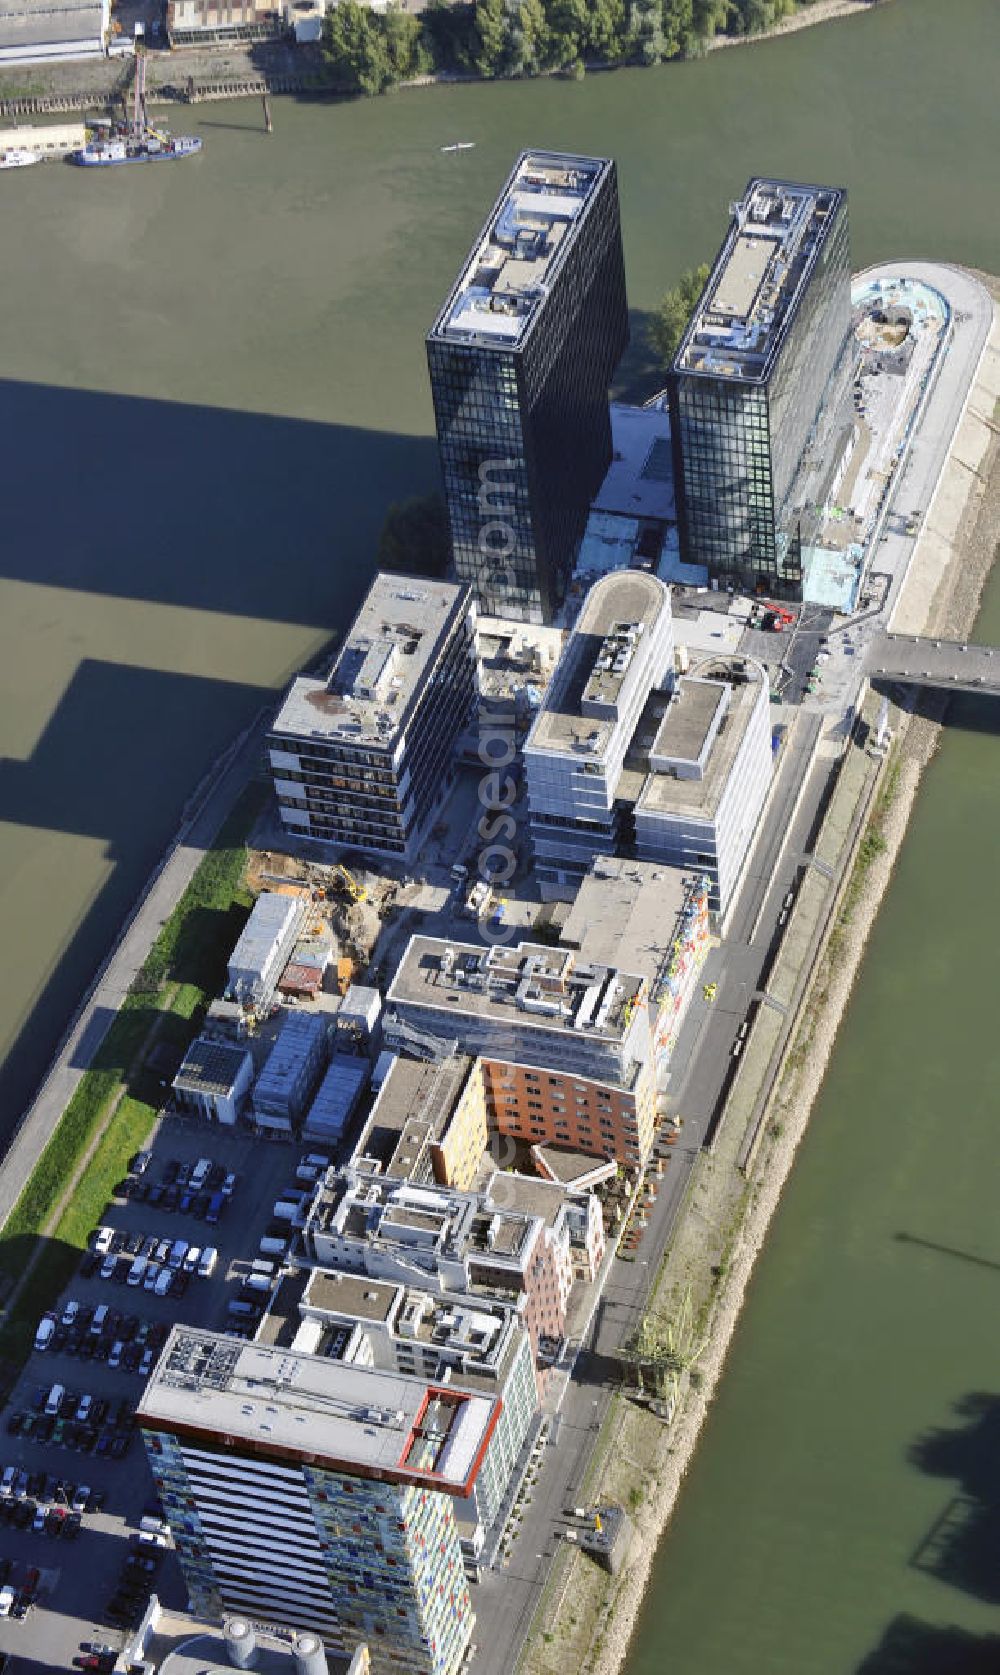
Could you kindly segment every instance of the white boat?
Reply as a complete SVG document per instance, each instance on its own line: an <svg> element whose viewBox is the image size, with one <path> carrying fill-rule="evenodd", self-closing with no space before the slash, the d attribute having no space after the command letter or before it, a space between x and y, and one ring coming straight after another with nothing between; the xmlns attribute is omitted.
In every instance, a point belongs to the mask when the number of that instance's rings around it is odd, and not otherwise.
<svg viewBox="0 0 1000 1675"><path fill-rule="evenodd" d="M41 161L37 153L26 148L12 147L0 152L0 169L10 169L30 166Z"/></svg>
<svg viewBox="0 0 1000 1675"><path fill-rule="evenodd" d="M475 147L476 142L457 142L448 145L440 146L441 153L461 152Z"/></svg>

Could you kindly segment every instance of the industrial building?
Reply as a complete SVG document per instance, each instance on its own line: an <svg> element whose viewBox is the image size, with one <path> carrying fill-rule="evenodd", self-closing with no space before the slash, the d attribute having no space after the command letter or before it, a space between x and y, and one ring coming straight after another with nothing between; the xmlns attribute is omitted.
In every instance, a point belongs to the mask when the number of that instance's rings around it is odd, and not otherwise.
<svg viewBox="0 0 1000 1675"><path fill-rule="evenodd" d="M137 1410L152 1472L195 1612L217 1618L227 1611L314 1631L333 1649L349 1653L367 1642L373 1675L456 1675L470 1641L474 1621L453 1504L472 1495L501 1410L496 1395L357 1366L269 1345L244 1343L219 1334L174 1327Z"/></svg>
<svg viewBox="0 0 1000 1675"><path fill-rule="evenodd" d="M474 587L480 607L490 614L536 623L549 621L563 599L591 502L613 457L607 392L628 338L628 319L615 164L609 160L530 150L520 155L426 341L456 573Z"/></svg>
<svg viewBox="0 0 1000 1675"><path fill-rule="evenodd" d="M29 65L61 60L72 60L104 56L108 35L110 11L109 0L0 0L0 65L13 64ZM19 145L28 145L23 137L14 142Z"/></svg>
<svg viewBox="0 0 1000 1675"><path fill-rule="evenodd" d="M265 890L258 897L230 958L228 966L227 994L248 1010L262 1008L270 1001L286 963L289 959L306 916L306 904L299 898Z"/></svg>
<svg viewBox="0 0 1000 1675"><path fill-rule="evenodd" d="M575 627L567 643L525 745L524 759L534 871L544 899L571 899L596 854L615 854L622 843L619 786L626 756L636 724L652 690L669 686L673 679L674 643L669 589L653 575L623 569L602 577L590 589Z"/></svg>
<svg viewBox="0 0 1000 1675"><path fill-rule="evenodd" d="M336 1145L341 1141L360 1103L371 1076L371 1063L367 1058L345 1053L334 1053L307 1111L302 1130L304 1138Z"/></svg>
<svg viewBox="0 0 1000 1675"><path fill-rule="evenodd" d="M168 40L172 46L198 44L229 40L249 41L271 37L283 33L285 28L281 7L272 0L167 0L166 25Z"/></svg>
<svg viewBox="0 0 1000 1675"><path fill-rule="evenodd" d="M278 1035L253 1090L252 1101L254 1119L258 1127L290 1133L299 1129L306 1110L327 1062L329 1021L323 1013L291 1012L282 1019Z"/></svg>
<svg viewBox="0 0 1000 1675"><path fill-rule="evenodd" d="M847 195L845 190L755 177L733 209L729 231L677 351L668 382L682 558L706 567L712 579L750 591L801 599L803 549L814 541L827 493L852 434L853 349Z"/></svg>
<svg viewBox="0 0 1000 1675"><path fill-rule="evenodd" d="M172 1083L173 1100L178 1110L229 1126L234 1125L247 1096L253 1080L253 1060L248 1048L202 1034L192 1042Z"/></svg>
<svg viewBox="0 0 1000 1675"><path fill-rule="evenodd" d="M432 815L453 780L455 743L474 712L476 695L475 608L470 588L444 582L378 573L326 679L302 676L295 679L270 729L267 744L280 821L289 835L328 848L350 848L404 863L414 858Z"/></svg>
<svg viewBox="0 0 1000 1675"><path fill-rule="evenodd" d="M709 902L714 913L726 917L769 791L773 767L768 682L763 666L748 658L710 658L694 666L667 700L653 699L634 739L632 759L642 777L642 789L634 804L635 847L638 857L708 877L710 887Z"/></svg>

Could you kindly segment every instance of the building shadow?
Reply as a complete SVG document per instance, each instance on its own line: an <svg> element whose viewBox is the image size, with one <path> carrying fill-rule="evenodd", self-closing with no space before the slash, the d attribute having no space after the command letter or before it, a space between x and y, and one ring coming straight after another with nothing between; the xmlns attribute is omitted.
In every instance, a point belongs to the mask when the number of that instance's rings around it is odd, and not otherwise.
<svg viewBox="0 0 1000 1675"><path fill-rule="evenodd" d="M262 414L0 380L0 433L6 438L3 464L4 538L0 548L0 574L27 582L336 631L352 616L371 578L377 541L388 503L438 488L436 444L432 439Z"/></svg>
<svg viewBox="0 0 1000 1675"><path fill-rule="evenodd" d="M178 825L190 791L270 695L269 688L87 660L80 663L28 761L0 762L0 821L100 840L110 870L102 886L63 947L57 964L38 992L26 995L25 1023L0 1069L0 1145L6 1145L79 1001ZM197 962L194 935L202 926L193 926L175 953L178 981L198 981L205 967ZM90 1042L96 1040L101 1026L95 1019ZM233 942L241 928L233 917Z"/></svg>
<svg viewBox="0 0 1000 1675"><path fill-rule="evenodd" d="M857 1668L855 1675L996 1675L1000 1667L1000 1637L993 1635L979 1635L955 1626L930 1625L908 1615L900 1615L890 1623L880 1643Z"/></svg>
<svg viewBox="0 0 1000 1675"><path fill-rule="evenodd" d="M0 427L6 442L0 476L4 494L4 537L0 545L0 576L28 584L313 628L322 637L339 633L352 618L372 576L379 533L388 504L439 486L434 440L260 414L0 380ZM186 675L92 659L80 661L29 759L0 761L0 822L96 838L104 844L111 872L70 933L54 970L38 990L18 993L26 1021L0 1069L0 1148L6 1144L84 992L176 829L187 797L234 738L275 695L269 685L212 678L210 632L203 655L207 673ZM56 632L68 639L72 628L57 619ZM167 660L175 622L164 639Z"/></svg>
<svg viewBox="0 0 1000 1675"><path fill-rule="evenodd" d="M909 1454L913 1463L926 1474L953 1480L956 1488L911 1557L912 1566L993 1605L1000 1602L1000 1395L981 1392L967 1395L954 1405L959 1424L929 1432L915 1443Z"/></svg>

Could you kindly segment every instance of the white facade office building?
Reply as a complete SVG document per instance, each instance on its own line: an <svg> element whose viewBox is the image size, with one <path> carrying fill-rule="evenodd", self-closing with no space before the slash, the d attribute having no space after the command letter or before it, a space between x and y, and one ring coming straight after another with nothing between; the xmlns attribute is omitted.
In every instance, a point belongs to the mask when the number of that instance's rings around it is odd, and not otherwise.
<svg viewBox="0 0 1000 1675"><path fill-rule="evenodd" d="M621 844L619 798L627 754L635 727L652 690L669 686L673 677L673 630L669 589L657 578L642 571L609 572L591 588L526 743L524 757L535 873L544 899L571 899L596 854L616 854Z"/></svg>
<svg viewBox="0 0 1000 1675"><path fill-rule="evenodd" d="M413 858L431 818L454 774L454 745L473 712L476 697L475 610L471 588L440 581L378 573L326 680L302 676L294 681L272 725L267 744L280 821L288 834L328 848L349 848L406 863Z"/></svg>

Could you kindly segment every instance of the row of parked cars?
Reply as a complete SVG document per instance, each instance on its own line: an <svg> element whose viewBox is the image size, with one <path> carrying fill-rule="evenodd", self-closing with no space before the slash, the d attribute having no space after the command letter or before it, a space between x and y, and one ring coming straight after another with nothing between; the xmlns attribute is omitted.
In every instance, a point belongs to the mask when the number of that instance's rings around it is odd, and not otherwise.
<svg viewBox="0 0 1000 1675"><path fill-rule="evenodd" d="M29 1408L11 1410L6 1425L8 1434L29 1437L47 1446L72 1448L84 1453L115 1460L124 1458L130 1448L136 1421L133 1409L127 1401L116 1403L69 1389L59 1382L50 1387L37 1386Z"/></svg>
<svg viewBox="0 0 1000 1675"><path fill-rule="evenodd" d="M193 1215L211 1225L217 1224L236 1190L238 1176L206 1156L192 1163L170 1158L164 1167L162 1180L156 1181L147 1178L151 1153L143 1152L133 1158L131 1173L115 1187L115 1195L167 1211Z"/></svg>
<svg viewBox="0 0 1000 1675"><path fill-rule="evenodd" d="M166 1322L152 1322L130 1314L123 1314L109 1304L88 1305L71 1298L66 1303L58 1320L50 1311L41 1318L36 1329L34 1349L77 1356L83 1361L94 1360L106 1362L112 1369L122 1366L127 1370L148 1374L155 1354L166 1340L169 1328Z"/></svg>
<svg viewBox="0 0 1000 1675"><path fill-rule="evenodd" d="M167 1527L158 1504L145 1508L138 1534L133 1536L130 1550L124 1561L112 1594L105 1608L107 1621L118 1627L135 1627L145 1613L156 1574L168 1540Z"/></svg>
<svg viewBox="0 0 1000 1675"><path fill-rule="evenodd" d="M103 1225L95 1230L93 1247L81 1268L82 1277L91 1277L96 1271L99 1279L135 1287L141 1286L161 1297L184 1294L190 1277L209 1277L214 1271L218 1255L216 1247L192 1244L183 1239L162 1239L153 1234L127 1234Z"/></svg>

